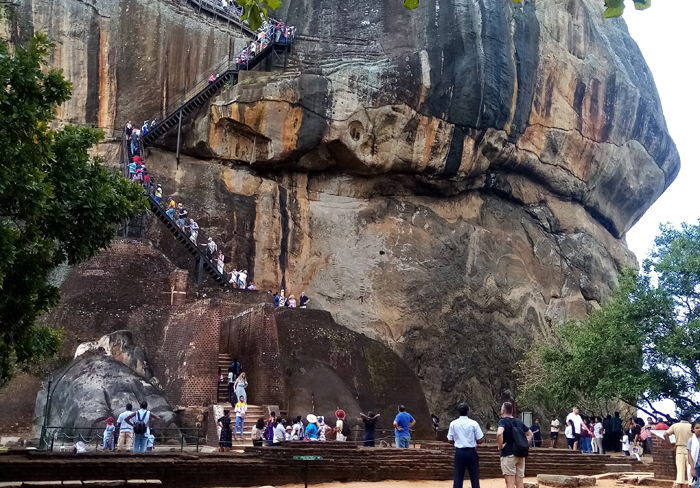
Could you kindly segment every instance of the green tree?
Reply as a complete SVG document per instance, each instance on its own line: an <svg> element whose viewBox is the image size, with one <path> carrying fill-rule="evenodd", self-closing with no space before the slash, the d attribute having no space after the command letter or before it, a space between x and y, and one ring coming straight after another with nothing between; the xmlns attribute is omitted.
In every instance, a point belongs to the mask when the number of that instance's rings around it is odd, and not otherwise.
<svg viewBox="0 0 700 488"><path fill-rule="evenodd" d="M617 400L639 408L648 413L657 413L651 403L664 399L673 400L681 411L700 412L700 403L693 395L700 387L700 265L700 225L683 224L680 230L663 225L650 257L644 263L642 273L627 269L620 275L620 287L607 303L581 323L569 322L554 328L550 335L537 341L519 365L520 401L526 406L552 412L578 404L584 407Z"/></svg>
<svg viewBox="0 0 700 488"><path fill-rule="evenodd" d="M248 21L249 27L254 30L257 30L262 24L262 19L268 19L268 9L277 10L281 5L281 0L236 0L236 3L243 8L243 12L241 16L242 21Z"/></svg>
<svg viewBox="0 0 700 488"><path fill-rule="evenodd" d="M44 34L36 34L25 47L17 46L12 54L6 41L0 39L0 77L4 88L0 93L0 199L0 386L10 378L16 370L54 355L60 343L61 331L36 325L36 319L59 301L58 289L48 282L49 274L61 263L73 265L87 260L109 244L114 234L113 225L129 218L147 206L142 189L119 175L105 170L99 157L90 157L88 150L103 138L103 131L69 126L56 130L51 128L57 106L70 98L71 85L59 71L46 69L46 59L52 46Z"/></svg>
<svg viewBox="0 0 700 488"><path fill-rule="evenodd" d="M605 5L606 9L604 12L604 17L609 18L620 17L623 13L625 7L624 0L605 0ZM651 6L651 0L633 0L634 5L637 10L645 10ZM403 5L409 9L416 9L419 5L419 0L404 0ZM521 3L523 0L511 0L515 3Z"/></svg>

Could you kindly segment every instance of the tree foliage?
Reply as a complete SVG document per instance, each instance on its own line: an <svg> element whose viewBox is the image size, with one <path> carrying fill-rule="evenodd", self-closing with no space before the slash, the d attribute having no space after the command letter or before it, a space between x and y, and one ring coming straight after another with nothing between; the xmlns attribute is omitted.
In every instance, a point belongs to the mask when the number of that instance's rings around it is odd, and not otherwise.
<svg viewBox="0 0 700 488"><path fill-rule="evenodd" d="M577 404L584 406L614 400L622 401L651 413L656 413L651 403L663 399L673 400L681 411L700 412L700 403L694 394L700 387L700 226L684 224L679 230L663 225L650 257L644 263L642 273L627 269L621 275L619 289L607 303L581 323L569 322L555 328L550 336L537 341L519 365L520 401L531 408L555 411Z"/></svg>
<svg viewBox="0 0 700 488"><path fill-rule="evenodd" d="M605 0L605 5L606 9L604 12L604 17L609 18L620 17L623 13L625 7L624 0ZM633 0L634 5L637 10L645 10L651 6L651 0ZM409 9L416 9L419 5L419 0L404 0L403 6ZM511 0L515 3L521 3L523 0Z"/></svg>
<svg viewBox="0 0 700 488"><path fill-rule="evenodd" d="M268 20L268 9L277 10L281 5L281 0L236 0L236 3L243 8L243 12L241 18L242 21L248 21L248 25L252 30L256 30L260 28L263 21L262 19Z"/></svg>
<svg viewBox="0 0 700 488"><path fill-rule="evenodd" d="M4 88L0 93L0 249L0 385L10 378L16 369L39 361L55 353L60 343L61 331L36 325L35 320L58 302L59 290L48 282L49 275L60 263L76 264L90 258L108 245L114 234L113 224L129 219L137 211L146 208L146 202L139 186L104 168L99 157L90 157L87 151L103 137L102 131L70 126L57 130L51 128L57 106L70 99L71 85L58 70L46 70L46 59L52 46L44 34L36 34L25 47L15 47L12 54L6 41L0 39L0 78Z"/></svg>

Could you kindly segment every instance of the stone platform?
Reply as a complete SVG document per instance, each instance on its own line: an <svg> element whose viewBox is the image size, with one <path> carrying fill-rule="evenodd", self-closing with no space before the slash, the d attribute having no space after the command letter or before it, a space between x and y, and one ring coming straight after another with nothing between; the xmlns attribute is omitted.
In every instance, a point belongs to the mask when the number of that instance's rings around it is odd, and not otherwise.
<svg viewBox="0 0 700 488"><path fill-rule="evenodd" d="M309 483L361 481L406 480L452 480L453 466L453 454L446 444L433 449L431 443L420 449L399 450L392 448L364 448L345 443L328 442L322 443L295 442L285 443L279 447L247 447L244 452L200 454L153 453L148 455L140 455L98 452L82 454L30 451L12 451L0 454L0 482L18 481L159 479L165 487L255 486L300 483L304 481L304 463L293 459L294 456L323 456L323 461L313 462L309 477ZM541 474L590 475L604 473L608 464L631 463L626 459L576 453L570 451L541 449L531 453L526 464L526 477ZM479 448L481 478L501 477L499 455L493 447Z"/></svg>

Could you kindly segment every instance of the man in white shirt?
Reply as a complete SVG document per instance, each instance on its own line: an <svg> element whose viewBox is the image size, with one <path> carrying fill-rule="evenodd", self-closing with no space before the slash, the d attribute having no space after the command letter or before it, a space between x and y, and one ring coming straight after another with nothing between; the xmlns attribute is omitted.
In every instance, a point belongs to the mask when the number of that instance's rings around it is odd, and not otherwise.
<svg viewBox="0 0 700 488"><path fill-rule="evenodd" d="M454 444L455 448L454 475L453 488L462 488L466 468L469 474L472 488L480 488L479 481L479 459L476 450L476 445L484 443L484 435L477 422L468 418L469 407L466 403L462 403L457 407L460 417L450 423L449 429L447 437L451 444Z"/></svg>
<svg viewBox="0 0 700 488"><path fill-rule="evenodd" d="M133 426L124 420L132 415L132 404L128 403L126 406L126 411L120 414L116 422L119 427L119 436L117 446L117 451L121 450L122 446L127 451L131 450L133 445Z"/></svg>
<svg viewBox="0 0 700 488"><path fill-rule="evenodd" d="M581 426L583 421L580 415L577 407L574 407L571 413L568 414L566 418L566 422L568 425L569 420L572 420L574 425L574 435L575 439L573 449L575 451L577 451L581 440Z"/></svg>

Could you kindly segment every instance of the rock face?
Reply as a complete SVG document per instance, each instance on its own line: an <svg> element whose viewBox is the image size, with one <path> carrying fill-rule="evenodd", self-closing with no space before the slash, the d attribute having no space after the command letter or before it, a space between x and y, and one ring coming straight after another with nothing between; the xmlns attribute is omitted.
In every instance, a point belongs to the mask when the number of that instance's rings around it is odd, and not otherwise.
<svg viewBox="0 0 700 488"><path fill-rule="evenodd" d="M55 376L52 388L50 407L48 413L48 425L67 427L103 427L105 419L111 416L116 419L125 409L127 403L132 403L135 409L140 402L147 401L149 409L161 418L150 425L156 429L177 428L176 418L169 403L155 387L126 365L107 355L96 353L87 353L77 358ZM46 392L40 390L37 400L35 415L40 425L43 420Z"/></svg>
<svg viewBox="0 0 700 488"><path fill-rule="evenodd" d="M63 122L91 124L106 129L109 138L113 127L118 134L128 119L140 127L143 120L175 102L212 72L227 64L230 56L244 47L247 37L238 27L200 14L185 0L164 0L152 2L98 0L87 2L76 0L20 0L11 24L4 26L13 41L18 42L37 32L45 32L57 45L50 58L51 67L60 68L73 85L73 98L58 109L58 119Z"/></svg>
<svg viewBox="0 0 700 488"><path fill-rule="evenodd" d="M75 354L75 358L87 353L94 352L99 352L109 356L124 364L142 377L156 386L158 385L158 381L155 377L147 356L143 349L134 343L131 331L125 330L121 330L106 335L95 341L81 344L77 349Z"/></svg>
<svg viewBox="0 0 700 488"><path fill-rule="evenodd" d="M310 295L310 307L328 310L339 324L388 344L405 359L421 381L430 408L440 415L452 414L458 402L467 399L481 421L496 418L499 401L517 394L512 372L528 341L565 317L580 318L603 301L616 286L619 270L637 264L623 241L626 232L670 184L679 170L679 157L667 130L653 78L622 20L603 20L601 2L590 0L536 0L518 4L505 0L422 1L418 11L408 11L398 2L356 2L351 5L332 0L284 0L280 16L299 30L287 72L249 73L186 126L184 151L191 156L175 164L171 136L158 142L166 150L152 150L148 156L149 170L220 243L232 265L246 269L262 290L286 287L289 293ZM126 62L119 64L116 78L126 90L118 105L106 105L107 119L122 123L143 106L160 105L166 79L187 74L171 65L177 50L160 41L181 29L173 14L162 15L152 56L153 84L145 83ZM124 0L113 5L115 30L110 45L127 38L133 52L138 44L128 21L138 22L125 8L171 11L175 4L163 0L135 6ZM149 234L161 249L171 246L172 237L153 226ZM64 116L67 120L89 111L83 106L69 106ZM198 34L191 42L209 57L211 50ZM55 12L53 25L67 24L66 13ZM85 82L85 70L75 73L77 84ZM99 58L99 67L117 65Z"/></svg>

